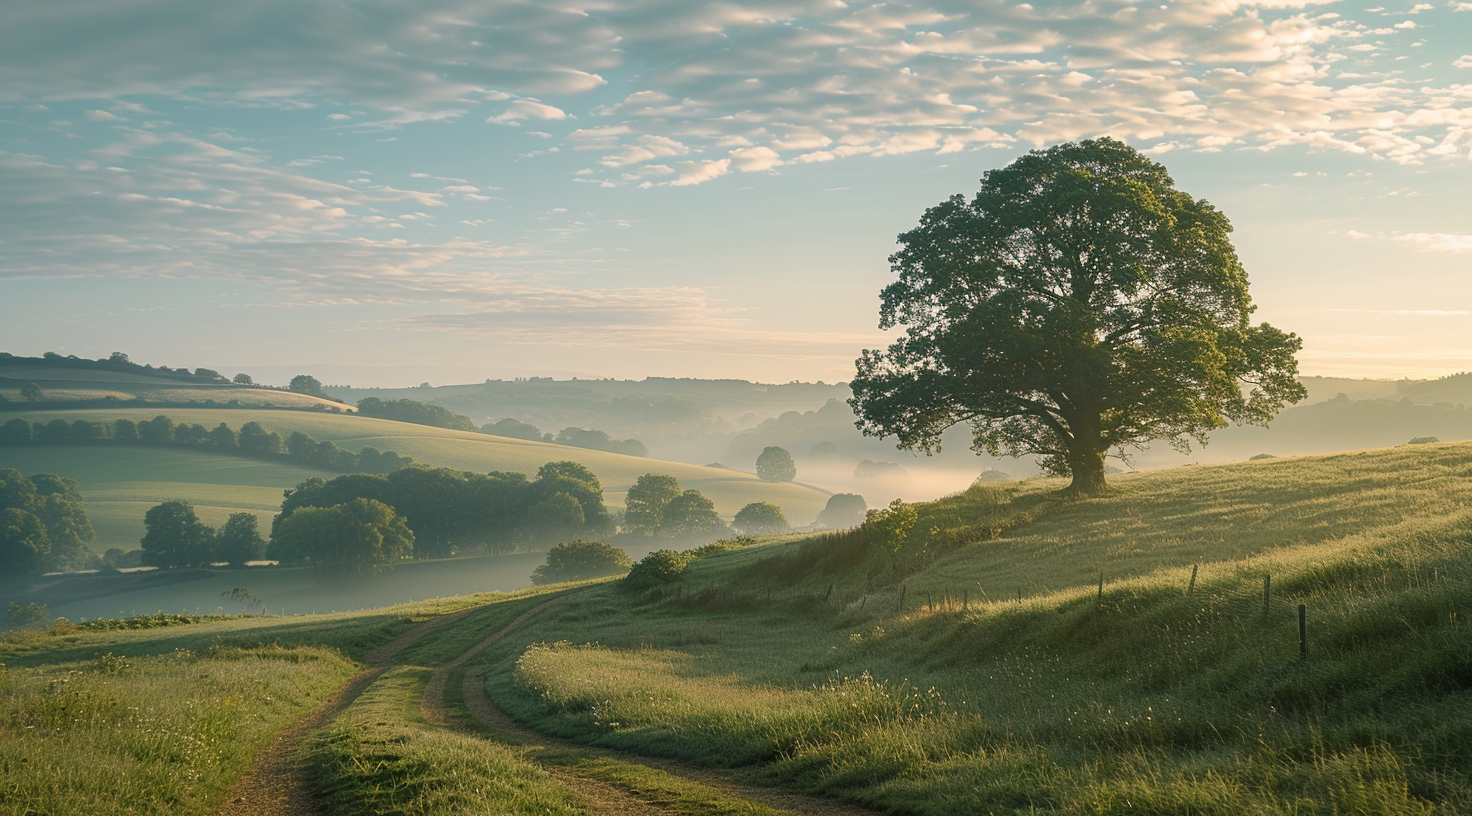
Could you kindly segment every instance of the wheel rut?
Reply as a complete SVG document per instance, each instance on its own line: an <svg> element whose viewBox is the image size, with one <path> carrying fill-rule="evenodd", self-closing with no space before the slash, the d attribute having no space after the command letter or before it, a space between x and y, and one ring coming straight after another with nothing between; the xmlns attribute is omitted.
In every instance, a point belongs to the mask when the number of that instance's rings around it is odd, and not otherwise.
<svg viewBox="0 0 1472 816"><path fill-rule="evenodd" d="M434 618L412 627L392 640L367 652L364 658L371 667L354 676L333 692L312 712L291 724L255 755L249 771L234 783L226 795L224 804L217 812L218 816L317 816L318 811L301 772L297 758L301 748L309 737L360 696L385 670L385 663L396 654L429 634L453 623L481 607L470 608Z"/></svg>
<svg viewBox="0 0 1472 816"><path fill-rule="evenodd" d="M492 731L510 737L508 741L530 750L529 759L537 760L536 754L552 752L571 757L605 758L655 769L714 790L729 797L762 804L779 814L808 814L812 816L876 816L881 812L846 803L741 783L733 775L707 769L696 769L674 761L586 746L542 734L517 723L500 710L485 692L483 680L486 667L478 665L462 673L461 691L464 707L476 721ZM575 764L542 761L540 765L581 798L592 813L610 816L669 813L673 810L604 781L579 773ZM426 687L422 705L427 720L445 727L456 727L448 722L445 692L451 674L493 644L532 618L573 597L569 594L534 607L435 672Z"/></svg>

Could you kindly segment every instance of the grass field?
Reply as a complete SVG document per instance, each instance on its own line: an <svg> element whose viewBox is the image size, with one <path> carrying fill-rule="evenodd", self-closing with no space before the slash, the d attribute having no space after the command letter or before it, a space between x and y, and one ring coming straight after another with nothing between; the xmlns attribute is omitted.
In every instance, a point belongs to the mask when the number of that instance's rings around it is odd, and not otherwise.
<svg viewBox="0 0 1472 816"><path fill-rule="evenodd" d="M700 766L737 767L747 780L846 799L896 814L1462 814L1472 807L1472 444L1444 444L1146 473L1117 479L1112 495L1065 501L1055 481L979 487L924 507L910 540L894 555L859 532L772 540L699 558L676 580L640 590L612 582L581 590L482 652L487 692L506 713L552 737ZM318 783L339 812L471 813L491 801L504 812L559 812L568 802L521 754L437 727L414 705L433 667L516 615L507 605L405 651L401 663L314 743ZM0 742L35 751L37 735L14 730L49 711L45 687L68 671L106 673L110 652L174 682L207 688L207 676L167 675L175 649L257 649L265 641L331 669L323 646L355 658L428 612L469 602L445 600L419 606L318 618L237 619L167 630L40 638L0 648L14 695ZM120 686L75 710L111 712L144 689ZM1307 608L1308 658L1300 658L1296 612ZM80 736L97 717L90 713L66 721ZM40 791L34 776L12 784Z"/></svg>
<svg viewBox="0 0 1472 816"><path fill-rule="evenodd" d="M1046 492L1059 483L976 489L923 509L918 533L897 560L851 536L753 547L697 561L679 583L660 593L631 594L612 588L528 629L520 649L502 646L488 687L513 713L540 728L593 743L700 763L757 767L765 777L906 813L1466 813L1472 803L1472 573L1472 445L1441 445L1136 475L1106 498L1064 503ZM1310 659L1298 659L1297 604L1309 609Z"/></svg>
<svg viewBox="0 0 1472 816"><path fill-rule="evenodd" d="M216 385L189 383L132 372L62 368L38 368L0 365L0 395L13 402L25 402L19 390L31 381L41 386L45 401L92 400L110 397L120 400L142 399L157 402L184 402L212 400L221 403L236 401L244 405L273 406L288 408L326 407L335 410L354 410L334 401L292 392L227 384Z"/></svg>
<svg viewBox="0 0 1472 816"><path fill-rule="evenodd" d="M477 472L516 471L532 474L548 461L573 460L583 463L601 478L609 506L621 506L624 492L644 473L653 472L677 476L683 488L700 490L714 501L719 512L728 519L749 502L767 501L782 507L791 524L809 524L827 504L828 492L798 484L764 482L751 474L467 432L462 432L371 418L290 411L182 409L125 409L23 412L15 414L33 422L124 419L143 421L161 413L177 421L213 427L223 421L234 428L253 420L285 437L295 430L355 452L368 445L383 451L392 450L427 464ZM75 473L60 473L86 483L88 472L83 467ZM281 488L290 487L301 479L278 482ZM10 457L10 449L0 449L0 461ZM37 448L37 454L61 449ZM204 471L216 467L202 463Z"/></svg>
<svg viewBox="0 0 1472 816"><path fill-rule="evenodd" d="M79 481L97 537L91 549L100 553L109 548L136 549L144 533L143 515L151 507L163 501L179 499L190 501L203 522L218 527L234 512L252 512L258 516L261 529L269 531L272 518L280 507L284 490L311 477L333 478L336 473L282 462L270 462L193 450L141 447L113 447L87 446L0 447L0 467L12 467L28 475L49 471Z"/></svg>

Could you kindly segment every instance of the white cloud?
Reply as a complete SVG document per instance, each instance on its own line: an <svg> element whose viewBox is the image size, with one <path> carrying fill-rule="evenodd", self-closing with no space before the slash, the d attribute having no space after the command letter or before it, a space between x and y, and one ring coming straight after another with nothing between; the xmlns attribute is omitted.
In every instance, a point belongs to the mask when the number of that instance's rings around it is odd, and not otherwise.
<svg viewBox="0 0 1472 816"><path fill-rule="evenodd" d="M702 183L723 175L729 170L731 159L696 161L684 161L676 163L678 178L668 183L669 186L688 186Z"/></svg>
<svg viewBox="0 0 1472 816"><path fill-rule="evenodd" d="M1463 252L1472 252L1472 234L1450 233L1409 233L1395 236L1396 240L1410 244L1423 251L1456 253Z"/></svg>
<svg viewBox="0 0 1472 816"><path fill-rule="evenodd" d="M487 121L493 123L511 123L519 120L532 119L547 121L563 120L569 118L566 112L556 107L528 100L515 100L509 104L503 113L488 118Z"/></svg>

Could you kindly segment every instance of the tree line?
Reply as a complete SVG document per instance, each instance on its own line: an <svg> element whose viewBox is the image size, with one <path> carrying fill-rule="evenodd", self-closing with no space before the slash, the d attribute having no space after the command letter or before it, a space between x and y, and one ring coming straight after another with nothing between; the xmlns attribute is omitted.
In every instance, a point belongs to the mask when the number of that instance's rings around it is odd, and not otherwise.
<svg viewBox="0 0 1472 816"><path fill-rule="evenodd" d="M642 457L648 457L648 448L638 439L614 439L605 431L572 427L564 428L555 435L541 432L536 426L509 418L477 427L471 419L441 406L408 399L383 400L376 397L365 397L357 403L358 412L363 416L386 419L434 427L493 435Z"/></svg>
<svg viewBox="0 0 1472 816"><path fill-rule="evenodd" d="M133 444L188 447L229 454L271 459L282 459L342 472L363 473L386 473L413 464L413 458L367 446L357 452L342 449L330 440L320 441L298 430L284 438L254 421L243 424L238 432L223 422L210 429L199 424L177 423L163 414L153 419L137 422L126 419L100 421L55 419L44 423L15 418L0 426L0 445L51 444Z"/></svg>

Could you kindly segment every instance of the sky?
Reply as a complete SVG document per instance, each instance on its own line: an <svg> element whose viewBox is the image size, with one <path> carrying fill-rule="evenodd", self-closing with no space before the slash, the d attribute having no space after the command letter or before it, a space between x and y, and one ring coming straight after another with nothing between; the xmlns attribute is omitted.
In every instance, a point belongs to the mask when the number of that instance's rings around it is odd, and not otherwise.
<svg viewBox="0 0 1472 816"><path fill-rule="evenodd" d="M1472 2L1376 4L1303 0L1061 3L624 0L231 0L54 0L0 5L0 351L104 357L116 350L153 365L278 373L300 369L337 385L398 386L524 376L729 377L770 382L848 380L859 351L888 343L875 324L896 237L949 195L975 193L981 174L1048 145L1109 134L1164 162L1181 190L1210 201L1230 217L1261 320L1302 336L1304 375L1429 378L1472 369Z"/></svg>

